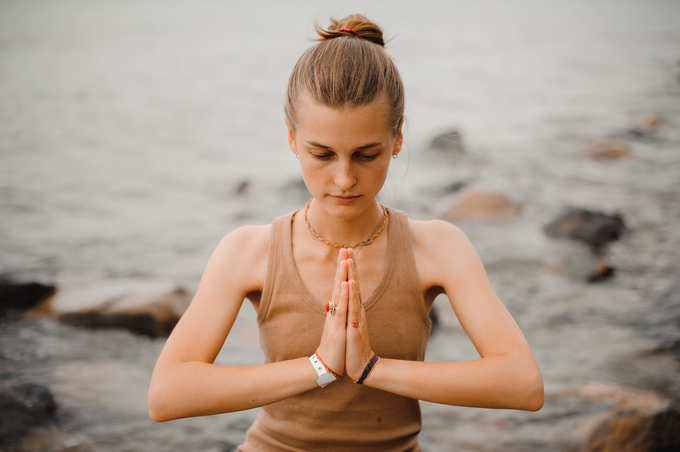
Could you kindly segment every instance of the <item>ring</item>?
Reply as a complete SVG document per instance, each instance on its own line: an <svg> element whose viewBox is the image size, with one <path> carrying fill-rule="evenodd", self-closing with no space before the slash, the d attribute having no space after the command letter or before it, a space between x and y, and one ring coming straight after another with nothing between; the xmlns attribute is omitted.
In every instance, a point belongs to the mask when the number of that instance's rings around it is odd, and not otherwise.
<svg viewBox="0 0 680 452"><path fill-rule="evenodd" d="M333 300L331 299L326 305L326 312L330 312L332 316L333 315L334 315L336 310L336 306Z"/></svg>

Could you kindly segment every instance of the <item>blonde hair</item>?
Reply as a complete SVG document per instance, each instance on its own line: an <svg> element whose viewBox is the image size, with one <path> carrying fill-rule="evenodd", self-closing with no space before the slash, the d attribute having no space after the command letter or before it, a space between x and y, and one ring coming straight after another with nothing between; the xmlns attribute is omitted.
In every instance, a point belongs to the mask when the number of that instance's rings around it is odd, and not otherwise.
<svg viewBox="0 0 680 452"><path fill-rule="evenodd" d="M385 50L382 29L362 15L353 14L339 20L331 19L331 24L326 30L315 24L319 43L309 48L301 55L291 73L288 84L284 112L294 132L296 128L296 101L302 92L308 92L314 100L329 107L358 106L367 105L380 96L384 96L389 109L388 124L395 136L398 132L404 111L404 88L399 72L392 58Z"/></svg>

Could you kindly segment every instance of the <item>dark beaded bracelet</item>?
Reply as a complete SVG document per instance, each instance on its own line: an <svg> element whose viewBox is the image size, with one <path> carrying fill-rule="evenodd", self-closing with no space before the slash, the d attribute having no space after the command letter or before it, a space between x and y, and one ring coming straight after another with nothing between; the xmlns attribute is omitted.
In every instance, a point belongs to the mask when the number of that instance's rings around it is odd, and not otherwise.
<svg viewBox="0 0 680 452"><path fill-rule="evenodd" d="M364 380L365 380L379 358L376 353L374 354L365 367L362 373L362 374L357 382L357 384L362 384Z"/></svg>

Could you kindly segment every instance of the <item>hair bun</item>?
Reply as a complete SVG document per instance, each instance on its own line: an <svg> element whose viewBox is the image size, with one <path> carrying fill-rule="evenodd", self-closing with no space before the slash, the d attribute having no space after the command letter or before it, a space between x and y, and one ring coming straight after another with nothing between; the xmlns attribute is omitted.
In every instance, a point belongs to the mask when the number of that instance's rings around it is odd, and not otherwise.
<svg viewBox="0 0 680 452"><path fill-rule="evenodd" d="M320 37L315 41L324 41L345 36L355 37L369 41L384 47L383 33L380 27L362 15L358 14L353 14L339 20L331 19L331 24L326 30L318 25L315 25L316 32Z"/></svg>

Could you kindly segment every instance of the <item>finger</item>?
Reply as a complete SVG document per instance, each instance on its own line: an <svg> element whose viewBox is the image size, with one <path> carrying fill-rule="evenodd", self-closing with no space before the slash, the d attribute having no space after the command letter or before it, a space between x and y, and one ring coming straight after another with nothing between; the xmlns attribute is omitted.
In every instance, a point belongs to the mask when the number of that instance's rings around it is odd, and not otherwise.
<svg viewBox="0 0 680 452"><path fill-rule="evenodd" d="M341 294L336 312L336 319L337 325L344 328L347 322L348 299L349 295L349 285L346 280L341 283Z"/></svg>
<svg viewBox="0 0 680 452"><path fill-rule="evenodd" d="M347 279L346 274L347 276L347 270L343 264L345 260L344 256L346 255L346 249L342 248L338 254L338 258L336 268L335 281L335 285L338 287L341 281L346 281Z"/></svg>
<svg viewBox="0 0 680 452"><path fill-rule="evenodd" d="M357 275L356 260L354 256L354 254L351 249L350 249L348 253L348 260L350 260L350 265L348 271L348 280L352 279L357 280Z"/></svg>
<svg viewBox="0 0 680 452"><path fill-rule="evenodd" d="M344 260L339 257L343 255L344 248L340 250L338 262L336 269L335 280L331 297L337 307L339 301L342 297L342 291L341 282L347 280L347 265Z"/></svg>
<svg viewBox="0 0 680 452"><path fill-rule="evenodd" d="M358 274L356 260L354 257L351 257L347 260L351 261L349 262L348 275L348 281L350 280L354 280L355 282L357 295L358 293L360 297L360 292L358 278ZM350 254L353 256L353 253Z"/></svg>
<svg viewBox="0 0 680 452"><path fill-rule="evenodd" d="M358 328L361 318L361 312L362 308L357 283L356 285L356 280L349 280L349 287L350 295L349 304L348 323L354 328Z"/></svg>
<svg viewBox="0 0 680 452"><path fill-rule="evenodd" d="M361 326L362 332L367 333L368 331L368 325L366 313L366 310L363 304L359 300L359 309L360 313L359 318L359 325Z"/></svg>

